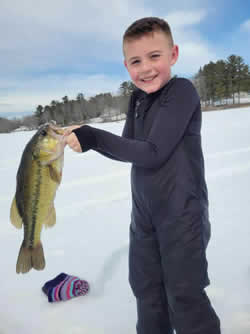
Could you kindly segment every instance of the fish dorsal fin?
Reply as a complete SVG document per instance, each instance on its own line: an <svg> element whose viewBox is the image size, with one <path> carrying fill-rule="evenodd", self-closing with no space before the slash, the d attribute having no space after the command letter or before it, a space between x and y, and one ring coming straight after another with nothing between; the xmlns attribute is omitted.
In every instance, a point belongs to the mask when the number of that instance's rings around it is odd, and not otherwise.
<svg viewBox="0 0 250 334"><path fill-rule="evenodd" d="M10 218L11 222L16 228L21 229L22 227L23 222L22 219L19 214L16 203L16 198L15 196L12 202L10 213Z"/></svg>
<svg viewBox="0 0 250 334"><path fill-rule="evenodd" d="M56 221L56 214L54 206L54 204L52 204L52 205L47 218L44 223L45 227L53 227L55 225Z"/></svg>
<svg viewBox="0 0 250 334"><path fill-rule="evenodd" d="M50 164L51 165L48 165L50 176L53 181L59 184L61 182L62 174L56 170L56 168Z"/></svg>

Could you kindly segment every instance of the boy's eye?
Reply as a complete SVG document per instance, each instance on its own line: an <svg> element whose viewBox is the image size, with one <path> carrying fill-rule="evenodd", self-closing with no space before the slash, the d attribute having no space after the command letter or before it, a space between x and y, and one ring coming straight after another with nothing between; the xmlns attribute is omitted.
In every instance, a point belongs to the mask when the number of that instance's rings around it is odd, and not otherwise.
<svg viewBox="0 0 250 334"><path fill-rule="evenodd" d="M154 54L150 57L155 58L157 58L161 56L158 54Z"/></svg>
<svg viewBox="0 0 250 334"><path fill-rule="evenodd" d="M132 65L135 64L139 63L139 60L135 60L131 62Z"/></svg>

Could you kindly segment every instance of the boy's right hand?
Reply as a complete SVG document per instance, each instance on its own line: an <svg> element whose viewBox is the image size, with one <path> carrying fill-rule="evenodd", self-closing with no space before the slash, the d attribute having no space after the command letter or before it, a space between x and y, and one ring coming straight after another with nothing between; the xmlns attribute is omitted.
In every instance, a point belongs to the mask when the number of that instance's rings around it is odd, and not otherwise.
<svg viewBox="0 0 250 334"><path fill-rule="evenodd" d="M70 126L64 129L64 133L63 136L67 136L71 134L73 130L81 127L81 125L74 125Z"/></svg>
<svg viewBox="0 0 250 334"><path fill-rule="evenodd" d="M82 151L81 146L78 140L76 134L72 132L73 130L82 127L78 125L74 125L76 126L71 126L65 129L64 132L63 136L64 136L65 145L67 145L73 150L76 152L81 153Z"/></svg>

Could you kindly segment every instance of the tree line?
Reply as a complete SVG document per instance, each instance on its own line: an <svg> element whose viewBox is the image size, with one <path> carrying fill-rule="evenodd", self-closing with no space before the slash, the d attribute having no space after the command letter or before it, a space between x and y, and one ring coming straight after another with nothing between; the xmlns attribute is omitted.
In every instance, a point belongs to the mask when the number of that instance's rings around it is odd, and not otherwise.
<svg viewBox="0 0 250 334"><path fill-rule="evenodd" d="M231 55L225 60L219 60L216 62L210 62L199 69L198 73L193 77L193 82L200 96L202 102L205 106L212 105L212 106L217 105L241 103L241 92L246 92L250 93L250 76L249 67L244 61L242 57L235 55Z"/></svg>
<svg viewBox="0 0 250 334"><path fill-rule="evenodd" d="M38 105L35 112L35 115L38 121L38 125L54 120L58 124L63 126L75 123L82 123L94 118L101 118L105 121L109 121L119 119L119 115L126 114L128 107L129 98L134 88L133 82L125 81L120 86L118 95L113 95L110 93L101 93L87 99L85 97L82 93L77 94L76 99L69 100L67 96L62 97L62 102L53 100L50 105L42 106L43 105Z"/></svg>
<svg viewBox="0 0 250 334"><path fill-rule="evenodd" d="M115 119L115 117L126 113L129 99L134 86L131 82L123 82L120 86L118 95L113 95L110 93L102 93L86 99L82 93L78 94L75 100L69 100L67 96L62 97L62 102L53 100L50 105L43 106L39 105L35 112L35 116L37 117L39 125L54 120L57 124L64 125L68 125L74 123L79 123L88 121L89 119L101 117L106 120L110 120Z"/></svg>
<svg viewBox="0 0 250 334"><path fill-rule="evenodd" d="M5 118L0 118L0 132L9 132L21 127L25 127L30 129L34 129L41 125L52 120L56 122L58 125L65 126L72 124L86 123L91 119L101 117L102 121L108 121L121 119L121 115L127 114L129 99L131 94L135 87L131 81L125 81L119 86L118 94L112 95L110 92L98 94L88 99L86 99L83 93L78 93L75 99L70 100L67 96L62 97L62 101L53 100L49 105L38 105L33 115L24 117L21 119L10 120ZM200 96L202 104L204 107L219 105L240 103L240 92L246 92L250 93L250 76L249 67L240 56L232 55L225 60L219 60L216 62L210 62L199 69L192 79L192 81L196 88Z"/></svg>
<svg viewBox="0 0 250 334"><path fill-rule="evenodd" d="M26 127L24 128L34 129L43 124L52 121L61 126L67 126L73 124L77 124L86 123L92 119L97 118L101 118L100 121L111 121L125 118L125 114L127 113L130 96L135 87L131 80L122 82L116 95L112 95L110 92L98 94L88 99L86 99L83 93L78 93L75 99L70 99L66 96L62 97L62 101L52 100L50 104L44 106L38 105L32 116L28 116L18 119L11 120L4 118L0 118L0 132L9 132L19 128Z"/></svg>

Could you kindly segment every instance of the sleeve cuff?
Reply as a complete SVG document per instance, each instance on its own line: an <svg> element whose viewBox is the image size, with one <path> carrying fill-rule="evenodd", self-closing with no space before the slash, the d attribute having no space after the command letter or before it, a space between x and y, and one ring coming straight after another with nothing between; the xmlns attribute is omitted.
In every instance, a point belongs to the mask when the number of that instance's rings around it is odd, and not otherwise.
<svg viewBox="0 0 250 334"><path fill-rule="evenodd" d="M81 146L82 152L85 152L89 150L89 149L93 149L97 148L97 140L94 132L92 127L87 125L83 125L82 127L75 129L71 132L74 132Z"/></svg>

